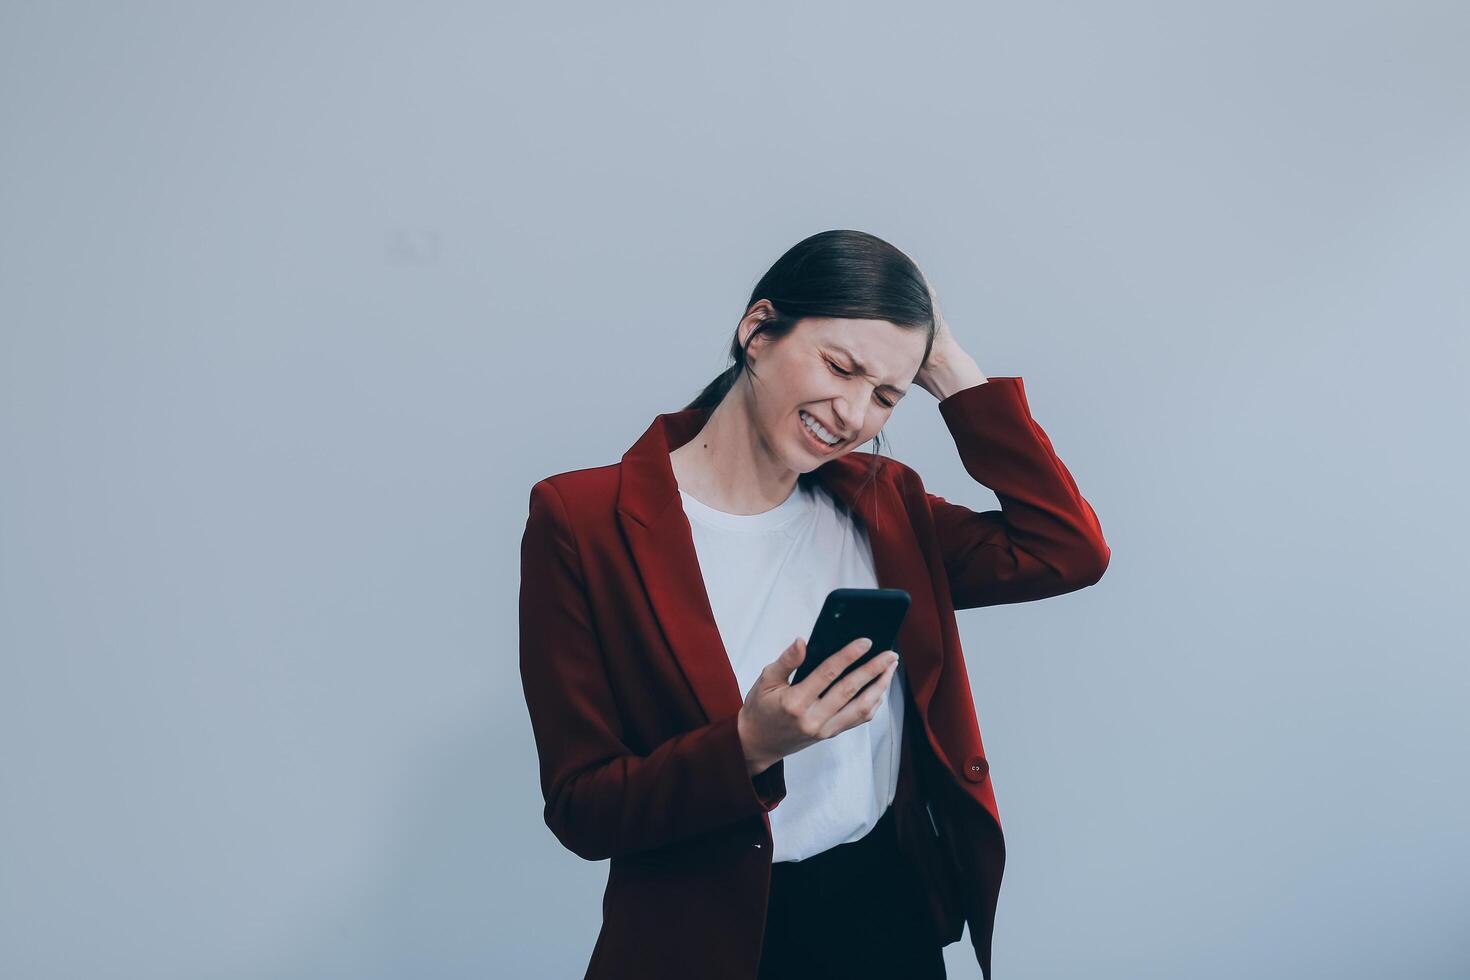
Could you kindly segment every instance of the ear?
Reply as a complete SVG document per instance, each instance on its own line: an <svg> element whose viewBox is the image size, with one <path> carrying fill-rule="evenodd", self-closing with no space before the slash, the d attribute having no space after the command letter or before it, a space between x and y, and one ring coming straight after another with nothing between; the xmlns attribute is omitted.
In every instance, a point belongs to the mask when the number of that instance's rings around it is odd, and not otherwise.
<svg viewBox="0 0 1470 980"><path fill-rule="evenodd" d="M767 299L759 299L752 305L738 327L739 342L743 348L762 321L774 315L775 311ZM772 341L769 334L761 334L756 337L747 350L747 359L754 360L758 355L760 350Z"/></svg>

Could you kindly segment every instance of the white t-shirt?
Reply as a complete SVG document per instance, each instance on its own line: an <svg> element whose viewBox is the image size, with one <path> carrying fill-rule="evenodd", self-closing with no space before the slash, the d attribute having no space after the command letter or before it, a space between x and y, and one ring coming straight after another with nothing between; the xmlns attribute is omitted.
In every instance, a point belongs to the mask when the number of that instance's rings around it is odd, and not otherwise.
<svg viewBox="0 0 1470 980"><path fill-rule="evenodd" d="M779 506L755 515L733 515L711 508L680 489L712 610L744 698L760 673L798 636L807 639L828 593L835 588L877 588L877 580L867 534L859 519L841 508L822 487L798 487ZM901 671L895 675L875 718L785 757L786 798L769 814L773 837L773 861L800 860L861 837L873 828L896 794L904 707Z"/></svg>

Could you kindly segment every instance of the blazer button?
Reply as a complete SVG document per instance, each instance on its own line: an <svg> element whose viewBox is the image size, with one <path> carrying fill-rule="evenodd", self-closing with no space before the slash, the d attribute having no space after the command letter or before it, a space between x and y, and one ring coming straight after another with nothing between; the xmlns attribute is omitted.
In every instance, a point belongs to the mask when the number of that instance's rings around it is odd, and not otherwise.
<svg viewBox="0 0 1470 980"><path fill-rule="evenodd" d="M965 766L964 773L965 778L972 782L980 782L985 778L989 768L988 763L985 759L977 755L970 757Z"/></svg>
<svg viewBox="0 0 1470 980"><path fill-rule="evenodd" d="M763 843L759 842L756 842L752 845L756 848L759 849L763 847Z"/></svg>

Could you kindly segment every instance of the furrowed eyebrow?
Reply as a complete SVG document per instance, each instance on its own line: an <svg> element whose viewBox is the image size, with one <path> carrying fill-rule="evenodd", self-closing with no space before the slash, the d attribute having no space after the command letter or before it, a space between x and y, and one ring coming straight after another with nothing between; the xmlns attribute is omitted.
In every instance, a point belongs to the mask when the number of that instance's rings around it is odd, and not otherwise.
<svg viewBox="0 0 1470 980"><path fill-rule="evenodd" d="M871 377L866 367L853 355L851 351L839 345L831 344L830 347L835 351L844 355L851 363L854 369L865 376ZM878 387L887 389L902 397L908 391L886 383Z"/></svg>

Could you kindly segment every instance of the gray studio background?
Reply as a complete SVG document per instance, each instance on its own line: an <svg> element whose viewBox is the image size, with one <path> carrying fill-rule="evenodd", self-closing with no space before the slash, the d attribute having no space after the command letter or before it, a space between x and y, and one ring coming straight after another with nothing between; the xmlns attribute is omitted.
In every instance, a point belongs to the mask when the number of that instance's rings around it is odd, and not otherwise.
<svg viewBox="0 0 1470 980"><path fill-rule="evenodd" d="M990 376L1023 376L1033 411L1098 512L1114 558L1097 587L1046 601L958 615L1010 852L994 939L996 978L1449 978L1470 975L1466 754L1465 266L1470 212L1470 14L1458 3L620 5L6 4L0 7L0 969L5 978L580 978L597 933L605 869L562 850L542 822L536 760L516 666L518 551L531 483L562 470L615 462L658 412L679 409L717 371L752 284L795 241L826 228L863 228L906 249L933 278L954 331ZM966 477L932 399L918 391L891 422L892 453L922 471L929 489L983 510L996 498ZM951 977L979 977L968 939L946 949Z"/></svg>

